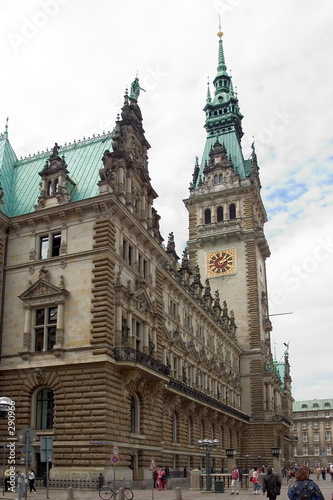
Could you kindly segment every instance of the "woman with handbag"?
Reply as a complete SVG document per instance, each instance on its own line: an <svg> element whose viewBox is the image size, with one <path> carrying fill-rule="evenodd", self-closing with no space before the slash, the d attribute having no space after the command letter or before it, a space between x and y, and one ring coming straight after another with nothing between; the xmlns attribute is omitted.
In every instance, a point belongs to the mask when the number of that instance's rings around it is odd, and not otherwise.
<svg viewBox="0 0 333 500"><path fill-rule="evenodd" d="M275 474L273 474L272 468L268 466L267 470L267 474L263 477L263 486L262 488L263 496L265 492L267 492L267 496L271 500L276 500L276 496L281 494L280 493L281 483L279 477Z"/></svg>
<svg viewBox="0 0 333 500"><path fill-rule="evenodd" d="M163 468L160 468L158 472L158 487L159 491L164 490L166 476L165 472Z"/></svg>
<svg viewBox="0 0 333 500"><path fill-rule="evenodd" d="M253 491L255 495L258 495L259 493L260 485L259 474L256 466L255 468L254 466L253 473L252 481L253 485Z"/></svg>

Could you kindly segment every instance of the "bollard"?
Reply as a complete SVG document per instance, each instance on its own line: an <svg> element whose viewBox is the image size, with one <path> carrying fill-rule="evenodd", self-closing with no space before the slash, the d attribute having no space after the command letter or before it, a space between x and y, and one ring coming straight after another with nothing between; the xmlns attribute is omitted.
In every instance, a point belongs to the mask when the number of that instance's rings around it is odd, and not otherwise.
<svg viewBox="0 0 333 500"><path fill-rule="evenodd" d="M176 487L175 492L175 500L182 500L182 494L181 489L180 487Z"/></svg>
<svg viewBox="0 0 333 500"><path fill-rule="evenodd" d="M122 486L118 491L117 500L125 500L124 488Z"/></svg>
<svg viewBox="0 0 333 500"><path fill-rule="evenodd" d="M141 487L141 489L146 489L146 484L145 480L142 480Z"/></svg>
<svg viewBox="0 0 333 500"><path fill-rule="evenodd" d="M168 479L166 486L167 491L168 490L172 490L172 481Z"/></svg>
<svg viewBox="0 0 333 500"><path fill-rule="evenodd" d="M69 487L68 489L68 493L67 500L74 500L74 492L73 487Z"/></svg>

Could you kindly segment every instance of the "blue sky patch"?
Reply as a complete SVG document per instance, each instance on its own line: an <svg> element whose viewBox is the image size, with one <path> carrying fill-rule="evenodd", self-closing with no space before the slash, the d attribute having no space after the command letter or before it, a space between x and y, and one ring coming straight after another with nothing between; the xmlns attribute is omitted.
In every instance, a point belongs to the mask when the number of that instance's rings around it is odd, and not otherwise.
<svg viewBox="0 0 333 500"><path fill-rule="evenodd" d="M277 188L268 195L267 194L267 198L270 202L278 200L283 203L288 203L297 199L309 190L305 183L298 183L292 179L286 187Z"/></svg>

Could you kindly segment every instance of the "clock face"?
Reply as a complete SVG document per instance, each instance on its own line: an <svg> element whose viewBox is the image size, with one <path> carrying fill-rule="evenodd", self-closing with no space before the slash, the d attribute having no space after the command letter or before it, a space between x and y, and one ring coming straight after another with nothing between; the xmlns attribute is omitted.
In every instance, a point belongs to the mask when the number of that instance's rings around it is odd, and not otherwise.
<svg viewBox="0 0 333 500"><path fill-rule="evenodd" d="M235 273L235 249L222 250L224 251L212 252L207 254L207 273L208 277L217 276L221 276Z"/></svg>

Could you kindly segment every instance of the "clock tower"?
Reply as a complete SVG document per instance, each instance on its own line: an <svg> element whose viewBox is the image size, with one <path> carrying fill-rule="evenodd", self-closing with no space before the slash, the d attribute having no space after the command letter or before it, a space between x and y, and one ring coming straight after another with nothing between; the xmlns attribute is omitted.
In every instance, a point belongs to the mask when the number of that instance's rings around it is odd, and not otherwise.
<svg viewBox="0 0 333 500"><path fill-rule="evenodd" d="M273 361L270 338L271 326L268 311L266 273L266 259L271 255L264 233L264 224L267 219L260 192L259 169L254 145L249 159L244 159L241 145L243 116L240 111L238 99L225 63L222 39L223 34L220 29L217 75L213 81L214 93L212 98L209 85L204 109L207 137L201 161L196 159L189 197L184 202L189 213L189 236L188 247L190 268L194 271L198 265L202 279L208 279L212 292L218 291L221 300L226 300L235 317L237 341L243 350L240 360L241 383L242 387L241 410L250 416L251 424L241 453L271 456L270 447L283 445L281 441L289 434L290 423L283 411L283 385Z"/></svg>

